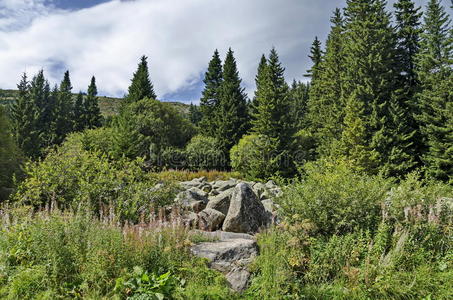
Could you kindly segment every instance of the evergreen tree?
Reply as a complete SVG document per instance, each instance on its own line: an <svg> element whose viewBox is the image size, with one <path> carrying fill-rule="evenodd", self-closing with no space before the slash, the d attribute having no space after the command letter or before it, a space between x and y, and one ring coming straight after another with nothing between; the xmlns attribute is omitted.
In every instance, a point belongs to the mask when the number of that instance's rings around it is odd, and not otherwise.
<svg viewBox="0 0 453 300"><path fill-rule="evenodd" d="M41 149L47 146L47 138L49 134L50 126L52 115L52 104L49 100L50 96L50 88L48 83L44 76L43 70L40 70L37 75L35 75L30 83L30 88L29 90L30 98L34 103L37 114L36 127L37 132L39 132L39 143L35 145L36 148Z"/></svg>
<svg viewBox="0 0 453 300"><path fill-rule="evenodd" d="M30 86L25 73L24 73L18 87L19 92L16 100L11 109L12 121L14 136L17 144L24 154L29 157L34 158L39 157L40 153L39 144L40 146L40 133L38 130L38 124L39 113L34 101L33 100L30 95Z"/></svg>
<svg viewBox="0 0 453 300"><path fill-rule="evenodd" d="M73 109L72 92L72 87L69 74L69 71L66 71L63 79L60 85L55 113L55 143L60 144L66 138L67 134L73 131L74 124L73 119Z"/></svg>
<svg viewBox="0 0 453 300"><path fill-rule="evenodd" d="M216 125L215 136L218 140L220 146L227 155L232 146L238 143L239 139L244 135L248 128L247 103L247 98L241 85L242 80L240 79L234 54L230 47L226 56L225 61L223 66L222 79L218 95L219 101L217 108L215 123Z"/></svg>
<svg viewBox="0 0 453 300"><path fill-rule="evenodd" d="M316 80L322 60L323 56L321 43L318 38L319 37L315 37L315 39L312 44L309 57L311 60L313 64L311 69L307 70L307 74L303 76L308 77L312 78L312 80Z"/></svg>
<svg viewBox="0 0 453 300"><path fill-rule="evenodd" d="M391 162L400 161L404 158L389 158L396 153L401 153L410 148L409 136L413 133L408 129L403 130L396 124L392 124L392 120L396 120L392 113L403 111L399 107L395 109L391 108L397 74L396 61L396 35L390 23L390 16L385 10L385 0L348 0L345 11L346 25L344 50L345 58L345 70L343 79L344 85L343 98L351 103L361 103L363 110L363 116L362 121L365 128L365 149L379 154L377 160L379 167L390 174L400 167ZM394 142L395 134L400 141L408 141L404 145ZM376 172L376 169L368 169L367 172ZM413 162L407 162L406 166L412 166ZM395 133L395 128L402 131ZM371 152L368 157L375 157ZM353 100L347 98L350 97L357 97ZM344 122L345 126L349 126L348 122ZM403 156L412 158L409 154ZM369 168L369 164L363 168ZM343 130L350 130L348 127Z"/></svg>
<svg viewBox="0 0 453 300"><path fill-rule="evenodd" d="M101 126L102 121L102 117L98 102L97 91L96 80L94 76L91 79L90 85L88 87L88 92L84 102L84 118L85 128L93 129Z"/></svg>
<svg viewBox="0 0 453 300"><path fill-rule="evenodd" d="M73 120L74 124L73 130L76 131L82 131L86 128L84 119L85 115L84 102L84 96L82 92L80 91L77 96L74 105L74 110L73 114L74 118Z"/></svg>
<svg viewBox="0 0 453 300"><path fill-rule="evenodd" d="M422 157L427 169L427 174L435 178L452 182L453 174L453 95L451 87L453 80L453 72L451 66L453 62L452 52L453 40L449 17L438 0L429 0L424 19L423 32L421 36L420 51L417 57L417 73L421 86L421 91L418 95L419 113L417 117L428 150Z"/></svg>
<svg viewBox="0 0 453 300"><path fill-rule="evenodd" d="M305 84L299 81L293 80L290 90L291 115L292 120L294 120L295 127L300 130L306 127L306 123L307 107L309 96L309 84Z"/></svg>
<svg viewBox="0 0 453 300"><path fill-rule="evenodd" d="M202 115L202 119L200 123L200 128L203 134L209 136L213 136L216 130L216 125L215 123L217 107L219 102L219 98L220 88L222 81L222 63L217 50L216 49L209 64L208 68L203 81L205 85L200 102L200 110Z"/></svg>
<svg viewBox="0 0 453 300"><path fill-rule="evenodd" d="M267 60L264 54L263 54L260 60L257 71L257 75L255 77L255 81L256 87L253 100L250 106L250 113L253 120L253 118L254 114L255 116L257 112L257 108L259 105L258 101L263 98L262 93L264 93L264 89L265 83L267 79L267 73L266 75L268 65Z"/></svg>
<svg viewBox="0 0 453 300"><path fill-rule="evenodd" d="M192 124L197 125L199 124L202 118L202 114L200 110L200 107L191 103L189 109L189 118L192 123Z"/></svg>
<svg viewBox="0 0 453 300"><path fill-rule="evenodd" d="M308 115L309 131L315 136L318 146L317 152L321 155L325 156L331 154L334 146L341 137L342 126L344 115L344 107L347 105L342 101L344 65L344 20L340 10L336 9L331 20L332 26L326 44L326 50L321 62L314 60L314 67L318 73L312 81L308 106Z"/></svg>
<svg viewBox="0 0 453 300"><path fill-rule="evenodd" d="M128 94L125 99L127 103L131 103L136 102L144 98L157 99L157 97L154 91L154 88L149 76L149 72L147 60L147 56L142 56L136 72L133 75L131 82L131 84L128 89Z"/></svg>
<svg viewBox="0 0 453 300"><path fill-rule="evenodd" d="M256 95L256 111L254 114L252 122L253 126L253 131L258 134L266 136L272 140L280 151L284 151L291 142L295 127L292 119L287 116L291 109L291 105L289 95L289 88L285 81L284 74L284 69L281 65L276 49L272 49L270 53L267 65L264 69L264 74L258 74L258 77L263 76L260 81Z"/></svg>
<svg viewBox="0 0 453 300"><path fill-rule="evenodd" d="M411 143L412 153L409 154L416 157L416 162L420 163L420 155L423 151L423 144L418 125L414 117L418 112L418 108L415 95L419 87L415 66L416 56L419 50L420 34L421 33L420 24L421 13L419 12L420 8L416 8L412 0L400 0L393 5L395 6L397 45L396 53L398 78L397 76L398 85L394 94L393 100L398 102L392 105L396 108L396 104L400 104L400 120L394 120L396 126L404 120L408 131L412 130L414 134L412 136Z"/></svg>

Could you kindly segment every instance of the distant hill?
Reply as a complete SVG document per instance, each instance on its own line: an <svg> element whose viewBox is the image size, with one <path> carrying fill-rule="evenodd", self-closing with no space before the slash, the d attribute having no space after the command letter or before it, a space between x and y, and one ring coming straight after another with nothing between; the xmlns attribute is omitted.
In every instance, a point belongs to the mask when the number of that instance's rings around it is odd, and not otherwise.
<svg viewBox="0 0 453 300"><path fill-rule="evenodd" d="M122 98L118 98L102 96L98 96L99 104L101 111L104 116L109 116L114 115L118 113L118 109ZM18 90L12 90L8 89L6 90L0 89L0 105L7 105L13 102L17 98L18 94ZM181 102L173 101L166 101L174 106L176 110L177 110L181 113L186 116L189 114L189 105L185 104ZM74 98L78 94L73 94Z"/></svg>

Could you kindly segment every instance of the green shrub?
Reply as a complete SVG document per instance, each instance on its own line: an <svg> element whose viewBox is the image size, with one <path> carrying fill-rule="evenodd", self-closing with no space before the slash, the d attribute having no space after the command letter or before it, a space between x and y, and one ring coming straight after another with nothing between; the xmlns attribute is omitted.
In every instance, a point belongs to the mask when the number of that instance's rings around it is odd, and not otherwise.
<svg viewBox="0 0 453 300"><path fill-rule="evenodd" d="M37 212L33 215L30 210L8 210L6 218L1 219L2 225L0 232L0 299L60 299L64 298L91 299L122 299L128 296L138 299L150 299L144 296L163 294L165 298L188 299L203 299L198 295L206 295L205 299L232 299L224 277L218 272L209 269L204 261L191 255L188 248L191 244L184 228L177 226L159 227L154 223L147 223L140 226L128 226L120 227L116 223L102 222L88 214L59 213L57 210L52 213Z"/></svg>
<svg viewBox="0 0 453 300"><path fill-rule="evenodd" d="M190 170L216 170L225 169L227 165L227 160L218 142L215 138L198 135L193 137L186 147L187 164Z"/></svg>
<svg viewBox="0 0 453 300"><path fill-rule="evenodd" d="M112 161L105 155L97 152L90 152L83 150L77 140L79 136L73 136L59 148L49 153L43 161L28 163L25 167L26 179L19 185L18 190L13 199L18 202L36 207L56 206L61 209L68 209L77 210L83 207L90 209L100 215L112 214L112 209L116 220L137 222L141 215L149 216L150 211L157 207L171 203L177 190L173 184L164 184L158 189L153 188L159 181L143 171L141 160L131 161L124 159Z"/></svg>
<svg viewBox="0 0 453 300"><path fill-rule="evenodd" d="M246 135L231 149L230 154L231 165L234 170L239 172L250 179L266 179L276 175L281 167L282 158L283 154L277 154L275 146L271 141L271 140L264 136L252 135Z"/></svg>
<svg viewBox="0 0 453 300"><path fill-rule="evenodd" d="M172 147L183 148L186 144L195 133L195 129L193 125L174 108L171 104L150 99L144 99L137 102L131 103L124 107L121 113L116 119L113 127L114 149L113 153L116 158L124 156L133 159L140 157L144 157L156 164L160 154L165 148Z"/></svg>
<svg viewBox="0 0 453 300"><path fill-rule="evenodd" d="M71 135L80 135L80 137L83 149L88 151L99 152L107 155L112 156L114 149L114 141L113 136L114 132L111 127L101 127L99 128L86 130L80 133L75 133Z"/></svg>
<svg viewBox="0 0 453 300"><path fill-rule="evenodd" d="M390 187L390 182L378 176L371 176L363 175L353 172L345 162L318 161L313 163L307 163L304 169L305 174L302 179L297 179L286 189L283 198L279 200L285 214L294 221L310 220L322 234L342 234L357 229L376 230L381 214L381 206Z"/></svg>

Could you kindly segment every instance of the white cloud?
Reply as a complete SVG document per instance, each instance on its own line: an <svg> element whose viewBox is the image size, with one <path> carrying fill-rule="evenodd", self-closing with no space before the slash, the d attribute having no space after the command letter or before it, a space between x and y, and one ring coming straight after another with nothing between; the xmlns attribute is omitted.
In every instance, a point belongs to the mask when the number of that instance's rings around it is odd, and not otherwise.
<svg viewBox="0 0 453 300"><path fill-rule="evenodd" d="M272 46L276 47L287 70L286 75L288 80L295 78L300 79L309 66L308 49L315 35L324 38L330 26L328 21L333 8L345 1L331 0L326 1L312 0L210 0L160 0L112 1L93 7L76 11L59 10L52 6L45 5L46 0L0 0L0 8L8 13L0 20L0 88L14 88L22 72L26 70L30 75L43 67L48 77L54 84L60 80L65 69L70 69L74 90L85 90L91 75L96 75L99 89L107 95L123 96L140 57L143 53L149 57L150 71L157 93L162 98L198 82L216 47L223 55L230 46L234 50L244 85L249 93L253 90L256 68L262 52L267 53ZM196 99L177 99L190 101Z"/></svg>

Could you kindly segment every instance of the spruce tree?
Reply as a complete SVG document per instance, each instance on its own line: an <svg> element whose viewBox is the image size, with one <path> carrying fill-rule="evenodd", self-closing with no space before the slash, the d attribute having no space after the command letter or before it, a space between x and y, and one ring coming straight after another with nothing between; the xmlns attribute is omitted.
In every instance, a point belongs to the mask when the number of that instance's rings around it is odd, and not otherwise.
<svg viewBox="0 0 453 300"><path fill-rule="evenodd" d="M102 121L102 117L98 102L96 80L94 76L91 79L90 85L88 87L87 95L84 102L84 118L85 128L92 129L101 126Z"/></svg>
<svg viewBox="0 0 453 300"><path fill-rule="evenodd" d="M222 79L218 95L219 99L219 103L217 105L215 122L216 126L215 135L219 142L220 146L227 156L231 147L238 143L239 139L244 135L248 128L247 103L247 98L241 85L242 80L240 79L234 54L230 47L227 53L223 67Z"/></svg>
<svg viewBox="0 0 453 300"><path fill-rule="evenodd" d="M307 108L309 96L309 85L299 81L293 80L289 93L290 97L291 110L290 111L291 117L297 130L301 130L307 126L307 119L306 121L307 113Z"/></svg>
<svg viewBox="0 0 453 300"><path fill-rule="evenodd" d="M292 119L288 115L291 109L291 105L289 95L289 88L284 77L284 69L281 65L276 49L272 49L270 53L265 71L257 90L256 95L256 111L254 114L252 122L254 132L260 135L263 135L273 140L278 149L282 151L291 143L295 127Z"/></svg>
<svg viewBox="0 0 453 300"><path fill-rule="evenodd" d="M326 50L321 62L313 61L313 66L317 71L317 75L312 81L308 106L308 117L309 131L315 136L318 146L317 153L324 156L330 155L336 143L340 140L341 136L344 113L345 101L342 101L344 65L344 20L340 10L336 9L331 20L332 26L326 44Z"/></svg>
<svg viewBox="0 0 453 300"><path fill-rule="evenodd" d="M215 120L216 118L216 112L218 108L220 88L222 81L222 63L217 49L216 49L209 63L208 68L203 81L205 85L200 102L200 110L202 115L202 119L200 122L200 129L202 133L208 136L214 135L216 128Z"/></svg>
<svg viewBox="0 0 453 300"><path fill-rule="evenodd" d="M17 85L19 91L18 96L11 109L13 131L16 142L18 146L26 156L33 158L39 157L40 153L40 133L38 129L39 112L33 100L30 95L30 85L27 78L27 75L24 73L19 84Z"/></svg>
<svg viewBox="0 0 453 300"><path fill-rule="evenodd" d="M48 144L47 141L50 129L50 125L52 116L52 104L50 101L50 88L48 83L44 76L43 70L40 70L37 75L35 75L30 83L30 88L29 90L30 98L34 103L37 114L36 129L39 133L39 142L36 146L39 150L49 145Z"/></svg>
<svg viewBox="0 0 453 300"><path fill-rule="evenodd" d="M391 109L393 93L395 88L395 80L397 76L396 59L396 35L390 23L390 16L385 10L385 0L348 0L345 12L346 21L345 42L344 48L345 60L344 85L343 98L354 103L361 103L364 117L362 118L365 128L365 149L380 154L377 158L379 169L367 169L368 172L377 172L380 168L390 174L400 166L393 165L392 161L399 161L403 159L394 157L390 160L391 154L403 152L411 147L408 138L412 133L407 128L396 133L395 129L402 129L396 124L392 124L392 120L397 120L391 114L395 112L400 112L401 108ZM394 143L395 134L400 141L405 141L409 144ZM357 97L352 102L348 97ZM411 166L412 162L405 164ZM375 157L370 153L369 157Z"/></svg>
<svg viewBox="0 0 453 300"><path fill-rule="evenodd" d="M312 80L316 80L322 60L323 55L321 42L319 41L318 37L315 37L315 39L312 44L309 57L311 60L313 65L312 65L311 69L307 70L307 74L303 76L308 77L312 78Z"/></svg>
<svg viewBox="0 0 453 300"><path fill-rule="evenodd" d="M416 7L412 0L400 0L394 4L395 9L396 25L397 46L396 53L398 78L394 78L398 83L393 96L393 101L398 101L392 105L396 108L396 104L400 105L400 115L401 120L394 120L396 126L404 120L408 131L412 130L414 134L412 135L411 142L412 153L407 153L417 158L413 161L418 164L421 162L420 155L423 151L423 144L418 125L414 117L418 112L418 108L415 95L419 88L419 84L416 73L416 56L419 50L420 34L421 33L420 24L421 13L419 8Z"/></svg>
<svg viewBox="0 0 453 300"><path fill-rule="evenodd" d="M136 72L133 75L131 82L131 84L128 89L128 94L125 99L127 103L131 103L136 102L144 98L157 99L154 89L153 85L150 79L148 65L146 56L142 56Z"/></svg>
<svg viewBox="0 0 453 300"><path fill-rule="evenodd" d="M196 125L200 125L199 124L202 118L202 114L200 110L200 107L191 103L189 107L189 118L192 124Z"/></svg>
<svg viewBox="0 0 453 300"><path fill-rule="evenodd" d="M55 122L55 143L60 144L66 137L69 133L73 131L74 124L73 119L74 115L73 114L72 87L69 74L69 71L66 71L63 79L61 83L60 83L58 96L55 114L56 117Z"/></svg>
<svg viewBox="0 0 453 300"><path fill-rule="evenodd" d="M256 114L257 113L258 101L264 97L260 96L260 94L264 91L262 87L264 86L266 79L266 74L268 65L267 64L267 60L264 54L261 57L258 67L257 71L257 75L255 77L255 82L256 88L254 94L254 96L249 106L249 114L252 120Z"/></svg>
<svg viewBox="0 0 453 300"><path fill-rule="evenodd" d="M84 96L82 92L80 91L77 96L74 105L73 119L74 125L73 130L77 132L79 131L83 131L85 129L84 114Z"/></svg>
<svg viewBox="0 0 453 300"><path fill-rule="evenodd" d="M418 95L419 112L417 116L427 150L423 157L428 176L447 181L453 182L453 94L451 86L453 79L453 72L451 66L453 62L452 52L453 42L449 16L438 0L429 0L424 19L423 32L421 36L420 51L417 57L417 74L421 87L421 91Z"/></svg>

